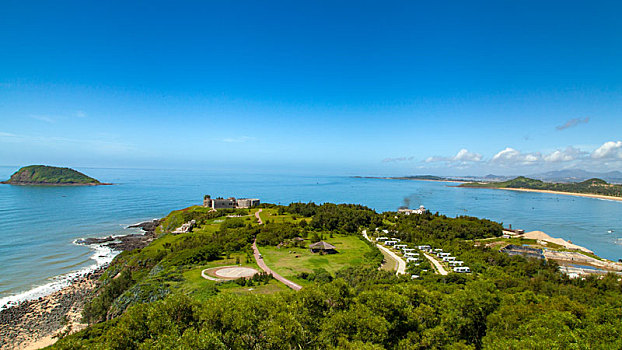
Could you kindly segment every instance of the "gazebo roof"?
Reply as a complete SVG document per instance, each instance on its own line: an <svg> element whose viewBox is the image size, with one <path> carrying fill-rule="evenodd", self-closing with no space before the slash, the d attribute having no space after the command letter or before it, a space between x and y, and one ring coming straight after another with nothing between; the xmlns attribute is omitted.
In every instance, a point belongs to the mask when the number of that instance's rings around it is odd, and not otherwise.
<svg viewBox="0 0 622 350"><path fill-rule="evenodd" d="M319 241L319 242L312 244L308 247L311 249L329 250L333 250L337 248L336 247L328 243L323 241Z"/></svg>

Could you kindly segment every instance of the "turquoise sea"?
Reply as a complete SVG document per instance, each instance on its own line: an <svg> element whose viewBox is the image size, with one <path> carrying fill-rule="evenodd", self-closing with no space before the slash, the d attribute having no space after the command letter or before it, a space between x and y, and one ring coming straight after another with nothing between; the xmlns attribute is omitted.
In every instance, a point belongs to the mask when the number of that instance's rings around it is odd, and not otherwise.
<svg viewBox="0 0 622 350"><path fill-rule="evenodd" d="M115 252L72 244L77 238L127 234L133 231L125 228L131 224L163 216L173 210L201 203L204 193L217 196L257 197L266 202L286 204L296 201L309 202L361 203L380 211L394 210L408 202L412 208L423 205L430 210L451 216L468 215L487 218L530 231L539 230L589 248L599 255L614 260L622 259L622 202L561 195L482 189L457 188L453 183L418 181L368 179L334 176L242 174L192 170L151 170L79 168L79 170L102 181L116 183L112 186L82 187L57 187L0 185L0 307L10 301L39 297L67 284L71 277L87 271L111 259ZM7 179L18 167L0 167L0 179Z"/></svg>

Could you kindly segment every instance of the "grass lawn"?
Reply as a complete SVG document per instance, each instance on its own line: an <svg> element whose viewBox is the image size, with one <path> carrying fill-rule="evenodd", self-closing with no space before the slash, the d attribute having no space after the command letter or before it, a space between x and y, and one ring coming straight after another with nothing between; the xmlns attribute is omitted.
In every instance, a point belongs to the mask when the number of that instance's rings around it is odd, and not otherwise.
<svg viewBox="0 0 622 350"><path fill-rule="evenodd" d="M218 287L222 293L241 294L269 294L286 291L292 291L282 283L274 279L272 279L268 284L264 285L243 286L243 287L233 283L224 284Z"/></svg>
<svg viewBox="0 0 622 350"><path fill-rule="evenodd" d="M199 300L205 300L219 292L224 293L234 293L238 294L247 293L258 293L265 294L283 291L289 289L284 285L276 280L272 280L266 285L255 285L251 287L246 286L242 287L234 283L222 283L205 279L201 276L201 272L205 269L214 267L236 265L236 258L239 258L240 266L251 267L261 272L261 270L252 258L247 261L246 255L242 253L231 254L231 258L212 261L200 266L190 267L181 274L183 280L171 283L176 290Z"/></svg>
<svg viewBox="0 0 622 350"><path fill-rule="evenodd" d="M264 246L258 247L266 264L272 269L283 276L293 281L302 285L308 284L311 282L295 277L301 272L313 272L314 269L323 268L333 274L337 271L345 267L366 265L371 263L363 255L371 250L368 245L356 236L336 235L332 238L327 238L325 241L335 246L338 254L331 254L321 255L317 253L311 253L308 248L277 248L273 246Z"/></svg>
<svg viewBox="0 0 622 350"><path fill-rule="evenodd" d="M260 214L259 214L261 218L264 223L268 220L273 223L285 223L283 222L292 223L298 223L303 220L307 221L309 224L312 218L300 217L295 218L291 213L285 213L279 216L277 209L269 208L264 208ZM253 217L257 210L252 210Z"/></svg>

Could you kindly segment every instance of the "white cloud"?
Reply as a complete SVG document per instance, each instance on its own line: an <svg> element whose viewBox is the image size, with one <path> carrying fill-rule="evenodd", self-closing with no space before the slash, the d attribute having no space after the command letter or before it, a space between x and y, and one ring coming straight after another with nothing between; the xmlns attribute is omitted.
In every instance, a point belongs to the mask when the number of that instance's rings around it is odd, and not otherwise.
<svg viewBox="0 0 622 350"><path fill-rule="evenodd" d="M477 153L470 152L466 149L461 149L452 159L453 161L466 162L478 162L482 160L482 155Z"/></svg>
<svg viewBox="0 0 622 350"><path fill-rule="evenodd" d="M511 160L516 158L520 156L520 152L512 148L508 147L493 156L492 161L494 162L506 160Z"/></svg>
<svg viewBox="0 0 622 350"><path fill-rule="evenodd" d="M523 167L528 167L532 171L537 168L542 171L563 168L577 168L596 171L619 170L622 165L622 141L610 141L603 144L592 152L585 151L575 146L569 146L564 149L556 149L549 153L533 152L523 152L511 147L506 147L489 158L485 158L479 154L470 152L463 148L453 157L432 156L425 160L426 168L435 163L454 168L472 168L475 164L481 169L492 172L511 169L519 170Z"/></svg>
<svg viewBox="0 0 622 350"><path fill-rule="evenodd" d="M608 141L592 152L591 157L594 159L622 159L622 141Z"/></svg>
<svg viewBox="0 0 622 350"><path fill-rule="evenodd" d="M539 152L531 153L522 153L519 151L510 147L508 147L493 156L490 163L495 163L501 165L513 165L517 164L524 165L532 165L542 160L542 156Z"/></svg>
<svg viewBox="0 0 622 350"><path fill-rule="evenodd" d="M478 162L482 160L482 155L477 153L471 152L466 149L461 149L456 155L452 157L448 157L436 156L429 157L424 161L427 163L438 162L459 163L474 162Z"/></svg>
<svg viewBox="0 0 622 350"><path fill-rule="evenodd" d="M83 118L87 117L87 116L86 112L82 111L83 110L80 110L76 111L74 115L79 118Z"/></svg>
<svg viewBox="0 0 622 350"><path fill-rule="evenodd" d="M571 146L563 150L555 150L549 154L543 155L539 152L523 153L515 149L508 147L494 155L490 162L505 165L510 165L514 164L523 165L533 165L544 162L556 163L561 162L568 162L583 158L588 153Z"/></svg>
<svg viewBox="0 0 622 350"><path fill-rule="evenodd" d="M568 162L573 161L577 159L583 158L587 153L577 148L571 146L563 150L557 150L543 157L544 161L553 163L564 162Z"/></svg>

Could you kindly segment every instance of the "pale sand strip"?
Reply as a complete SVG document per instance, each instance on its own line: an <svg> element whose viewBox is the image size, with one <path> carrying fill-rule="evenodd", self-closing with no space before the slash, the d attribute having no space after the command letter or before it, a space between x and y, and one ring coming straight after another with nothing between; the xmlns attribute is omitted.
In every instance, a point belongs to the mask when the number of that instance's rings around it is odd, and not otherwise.
<svg viewBox="0 0 622 350"><path fill-rule="evenodd" d="M528 192L546 193L553 194L557 194L575 196L602 199L618 201L622 201L622 197L606 196L604 195L588 194L569 192L545 190L529 189L519 188L492 188L494 189L498 189L515 191Z"/></svg>
<svg viewBox="0 0 622 350"><path fill-rule="evenodd" d="M564 247L567 249L575 250L579 250L588 253L593 254L593 252L586 248L569 242L560 238L554 238L545 233L541 231L532 231L524 234L521 236L527 239L533 239L553 243Z"/></svg>

